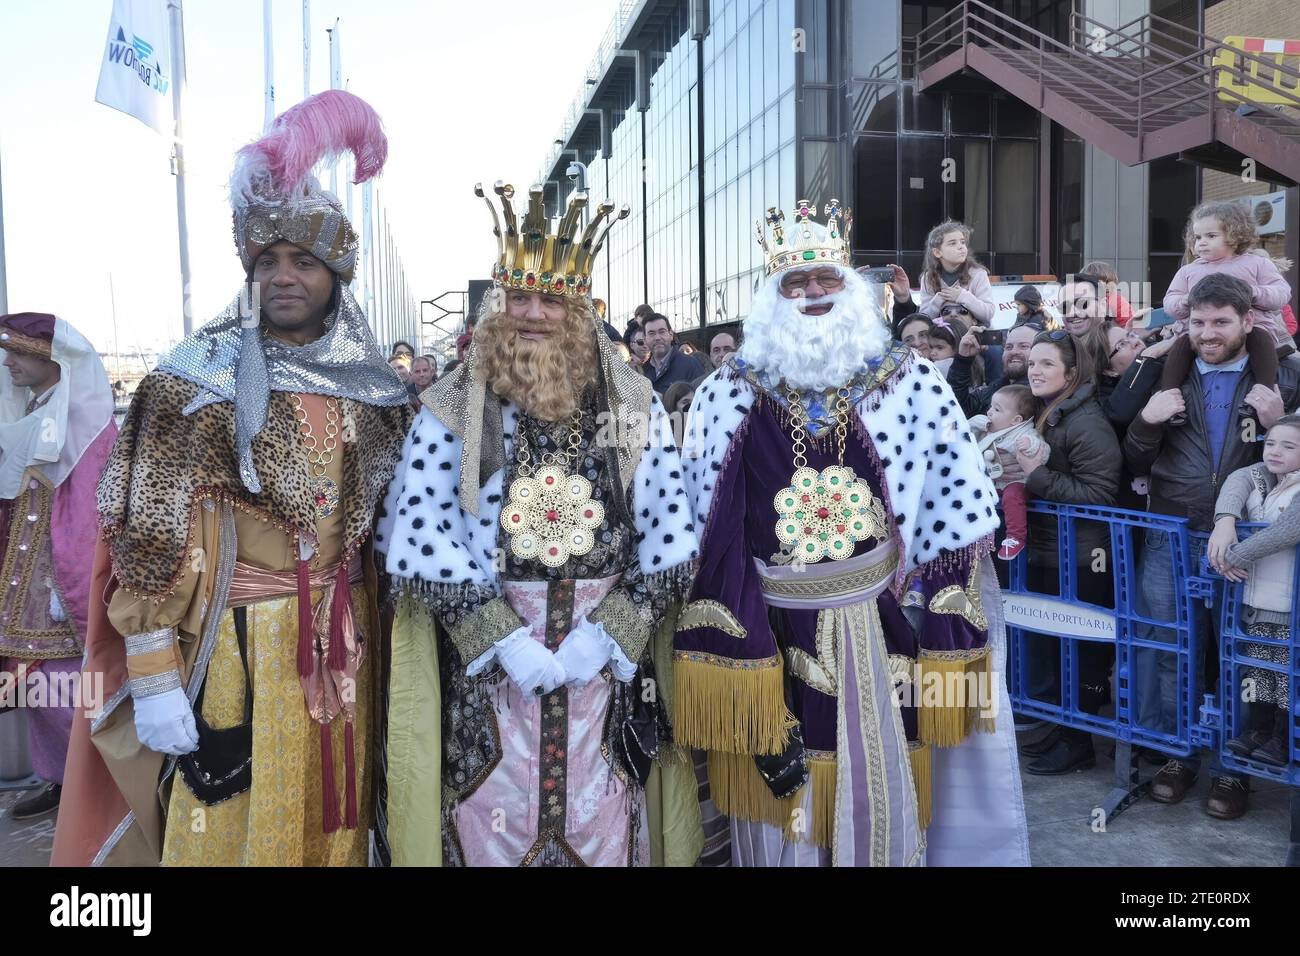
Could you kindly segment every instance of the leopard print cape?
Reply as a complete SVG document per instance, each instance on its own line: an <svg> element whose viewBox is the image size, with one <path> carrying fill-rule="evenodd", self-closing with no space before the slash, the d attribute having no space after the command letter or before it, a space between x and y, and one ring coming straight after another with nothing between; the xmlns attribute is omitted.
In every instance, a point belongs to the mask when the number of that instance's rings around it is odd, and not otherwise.
<svg viewBox="0 0 1300 956"><path fill-rule="evenodd" d="M228 401L210 404L187 416L181 412L198 393L199 386L169 373L152 371L140 383L99 483L96 495L101 531L109 546L114 572L120 587L138 596L161 602L173 590L183 573L197 524L197 509L206 501L224 501L266 520L288 534L315 539L315 513L305 452L287 393L272 392L266 425L252 442L253 459L263 480L263 491L255 495L247 492L239 476L233 407ZM351 555L365 542L373 526L376 505L392 478L411 417L409 406L381 407L343 398L340 402L343 422L353 424L356 438L344 458L344 479L340 490L344 519L345 555Z"/></svg>

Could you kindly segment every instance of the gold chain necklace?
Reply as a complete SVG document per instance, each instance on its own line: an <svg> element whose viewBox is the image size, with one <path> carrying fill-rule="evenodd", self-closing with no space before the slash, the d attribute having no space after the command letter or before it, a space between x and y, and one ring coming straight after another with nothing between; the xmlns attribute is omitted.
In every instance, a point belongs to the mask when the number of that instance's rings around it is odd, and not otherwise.
<svg viewBox="0 0 1300 956"><path fill-rule="evenodd" d="M838 463L819 472L806 464L806 416L799 393L791 388L787 394L792 422L791 434L795 469L788 486L775 496L774 503L777 512L776 535L784 549L774 558L781 563L798 562L809 565L825 559L843 560L852 556L857 543L868 538L883 538L887 529L883 505L851 468L843 464L850 408L847 387L836 391L834 432L838 447Z"/></svg>
<svg viewBox="0 0 1300 956"><path fill-rule="evenodd" d="M568 438L563 449L541 454L535 469L530 451L531 437L527 427L522 427L516 453L517 477L511 482L508 501L501 511L500 523L509 537L512 554L521 559L536 558L549 567L561 567L570 557L587 554L594 545L594 531L604 520L604 506L592 499L592 484L580 474L569 474L580 455L582 436L582 410L576 409L570 418Z"/></svg>
<svg viewBox="0 0 1300 956"><path fill-rule="evenodd" d="M341 500L338 486L327 474L328 467L333 461L338 442L340 414L338 401L331 397L326 399L326 422L323 443L319 443L308 417L306 409L299 395L291 393L290 398L295 419L299 426L300 436L306 448L309 468L309 479L317 518L322 519L331 516Z"/></svg>

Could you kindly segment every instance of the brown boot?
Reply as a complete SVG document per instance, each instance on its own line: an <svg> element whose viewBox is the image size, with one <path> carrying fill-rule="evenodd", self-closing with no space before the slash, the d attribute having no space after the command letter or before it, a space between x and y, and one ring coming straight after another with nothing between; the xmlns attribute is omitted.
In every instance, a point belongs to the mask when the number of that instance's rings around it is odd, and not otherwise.
<svg viewBox="0 0 1300 956"><path fill-rule="evenodd" d="M1196 774L1177 760L1170 759L1153 779L1149 794L1152 800L1160 803L1175 804L1181 801L1196 781Z"/></svg>
<svg viewBox="0 0 1300 956"><path fill-rule="evenodd" d="M1247 809L1249 792L1246 783L1234 777L1223 776L1214 779L1206 806L1206 813L1216 819L1227 820L1235 819L1244 815Z"/></svg>

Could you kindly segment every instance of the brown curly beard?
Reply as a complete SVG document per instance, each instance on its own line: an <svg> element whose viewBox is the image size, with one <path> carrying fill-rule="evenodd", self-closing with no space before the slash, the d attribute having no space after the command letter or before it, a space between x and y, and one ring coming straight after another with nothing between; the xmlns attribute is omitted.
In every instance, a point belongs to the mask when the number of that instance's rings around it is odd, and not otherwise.
<svg viewBox="0 0 1300 956"><path fill-rule="evenodd" d="M487 385L496 394L515 403L528 414L542 421L555 422L569 417L578 406L584 391L596 380L598 357L593 335L597 329L594 313L588 300L566 300L567 317L558 330L543 340L524 339L517 334L522 324L503 311L495 313L480 321L474 333L474 343L480 356Z"/></svg>

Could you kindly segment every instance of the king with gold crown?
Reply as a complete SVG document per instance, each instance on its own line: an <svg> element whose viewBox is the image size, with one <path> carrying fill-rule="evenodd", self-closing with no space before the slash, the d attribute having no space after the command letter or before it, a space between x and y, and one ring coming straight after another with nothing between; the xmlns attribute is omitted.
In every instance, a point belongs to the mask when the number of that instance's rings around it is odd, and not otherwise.
<svg viewBox="0 0 1300 956"><path fill-rule="evenodd" d="M822 207L801 200L791 221L774 208L756 226L768 274L745 321L744 347L697 388L687 427L686 483L700 543L699 572L673 633L673 726L676 745L707 750L711 797L731 821L732 865L787 866L1029 865L1025 819L1001 660L1003 635L997 586L988 557L996 525L995 496L964 418L940 372L892 338L876 293L850 266L851 215L833 199Z"/></svg>
<svg viewBox="0 0 1300 956"><path fill-rule="evenodd" d="M497 248L492 278L464 364L426 391L380 514L375 546L385 553L395 604L387 733L387 837L395 865L632 866L649 862L649 830L644 785L667 732L650 651L651 631L690 584L697 549L681 458L665 412L647 380L622 361L601 328L590 297L592 265L609 232L628 212L603 203L580 230L587 194L575 193L554 229L545 209L542 186L530 188L522 221L515 210L513 186L497 182L494 202L475 186L491 212Z"/></svg>

